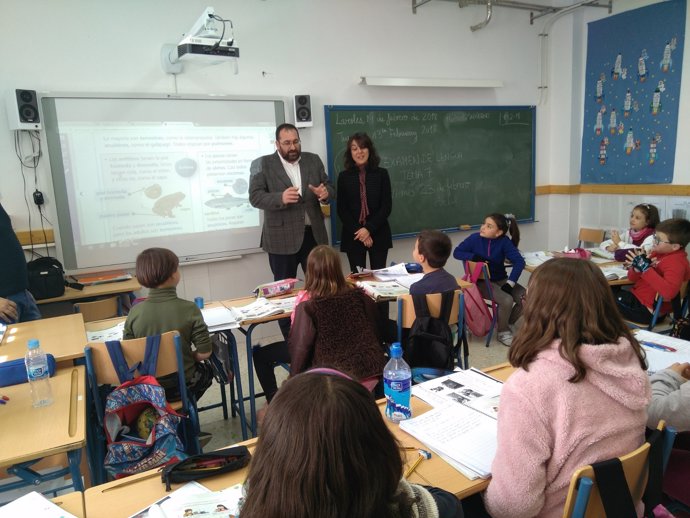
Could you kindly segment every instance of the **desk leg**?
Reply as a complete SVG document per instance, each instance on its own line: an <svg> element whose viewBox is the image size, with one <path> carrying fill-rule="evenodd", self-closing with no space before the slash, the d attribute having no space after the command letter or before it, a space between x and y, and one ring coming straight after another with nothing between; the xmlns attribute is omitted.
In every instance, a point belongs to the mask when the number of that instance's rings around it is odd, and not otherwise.
<svg viewBox="0 0 690 518"><path fill-rule="evenodd" d="M67 453L69 465L70 473L71 471L72 481L75 491L84 491L84 486L83 482L80 468L81 460L81 455L82 451L80 447L79 449L72 450Z"/></svg>
<svg viewBox="0 0 690 518"><path fill-rule="evenodd" d="M251 437L257 437L256 412L255 390L254 385L254 376L252 348L251 336L254 329L258 324L251 324L246 331L246 347L248 376L248 384L250 407L250 421L248 422L251 433Z"/></svg>
<svg viewBox="0 0 690 518"><path fill-rule="evenodd" d="M237 391L237 397L236 399L238 406L237 410L240 416L241 427L242 431L242 440L248 440L247 425L247 420L245 411L241 378L237 349L237 343L231 331L226 334L227 345L231 348L230 352L233 365L234 377L235 379L230 383L231 395L231 404L234 410L234 404L232 396L232 383L234 383Z"/></svg>

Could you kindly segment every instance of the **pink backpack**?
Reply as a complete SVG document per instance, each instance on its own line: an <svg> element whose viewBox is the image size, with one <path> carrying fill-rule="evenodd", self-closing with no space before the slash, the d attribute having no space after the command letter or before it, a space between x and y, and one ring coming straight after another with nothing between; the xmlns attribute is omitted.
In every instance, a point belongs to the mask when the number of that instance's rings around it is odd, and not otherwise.
<svg viewBox="0 0 690 518"><path fill-rule="evenodd" d="M482 273L482 269L485 263L480 262L475 264L474 271L470 272L468 263L465 263L465 274L462 279L472 283L471 287L462 289L465 309L465 323L474 336L481 337L486 336L490 330L493 318L486 303L476 284L478 279ZM492 302L493 311L497 311L496 304Z"/></svg>

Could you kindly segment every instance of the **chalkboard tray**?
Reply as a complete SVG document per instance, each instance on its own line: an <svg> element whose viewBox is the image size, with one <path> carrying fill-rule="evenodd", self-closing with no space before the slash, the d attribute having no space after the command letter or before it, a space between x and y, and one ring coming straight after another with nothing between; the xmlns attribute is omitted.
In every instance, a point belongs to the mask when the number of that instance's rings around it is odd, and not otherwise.
<svg viewBox="0 0 690 518"><path fill-rule="evenodd" d="M381 158L381 167L388 169L392 186L393 208L389 221L395 238L411 237L426 227L452 232L465 225L478 226L486 214L493 212L512 213L521 221L533 221L535 201L535 141L536 109L532 106L461 107L457 106L331 106L325 106L329 176L336 185L338 173L344 169L343 158L349 136L356 132L367 132L372 139ZM339 243L341 226L337 217L332 217L333 241Z"/></svg>

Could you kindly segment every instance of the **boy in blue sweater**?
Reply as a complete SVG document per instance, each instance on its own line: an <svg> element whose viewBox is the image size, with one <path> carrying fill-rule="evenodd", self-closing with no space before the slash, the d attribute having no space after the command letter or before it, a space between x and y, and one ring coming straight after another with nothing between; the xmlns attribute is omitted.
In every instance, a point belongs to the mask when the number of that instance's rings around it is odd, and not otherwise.
<svg viewBox="0 0 690 518"><path fill-rule="evenodd" d="M493 213L487 216L479 232L471 235L455 248L453 255L456 259L464 261L484 262L488 263L492 291L494 300L499 305L497 322L498 340L508 347L512 344L513 336L509 326L517 321L522 313L522 299L526 290L517 281L525 266L525 262L517 247L520 239L518 226L514 215ZM488 299L488 291L485 281L478 281L478 288L484 297ZM508 277L505 265L506 259L512 263L512 271Z"/></svg>

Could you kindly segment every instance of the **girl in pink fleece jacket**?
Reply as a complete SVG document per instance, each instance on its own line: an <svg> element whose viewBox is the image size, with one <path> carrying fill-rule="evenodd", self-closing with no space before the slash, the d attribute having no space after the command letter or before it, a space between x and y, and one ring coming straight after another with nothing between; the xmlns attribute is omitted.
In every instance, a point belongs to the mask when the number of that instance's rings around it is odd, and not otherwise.
<svg viewBox="0 0 690 518"><path fill-rule="evenodd" d="M643 352L620 317L611 291L600 269L588 261L565 258L551 260L539 267L530 278L524 310L524 324L513 343L509 355L510 363L518 369L503 386L498 417L498 446L492 469L492 478L485 495L485 507L493 518L561 518L571 476L578 467L628 453L644 442L646 408L651 396Z"/></svg>

